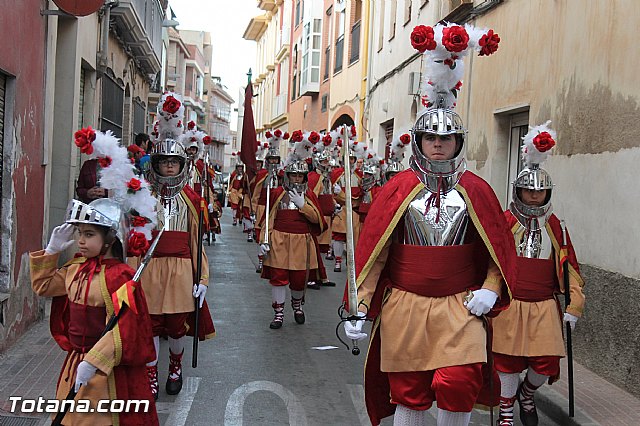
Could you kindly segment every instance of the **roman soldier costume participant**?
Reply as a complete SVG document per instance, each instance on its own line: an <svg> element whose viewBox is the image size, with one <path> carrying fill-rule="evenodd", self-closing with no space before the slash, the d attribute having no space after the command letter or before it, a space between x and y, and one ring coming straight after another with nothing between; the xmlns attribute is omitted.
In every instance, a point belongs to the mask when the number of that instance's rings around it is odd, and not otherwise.
<svg viewBox="0 0 640 426"><path fill-rule="evenodd" d="M256 217L258 220L255 225L256 242L258 243L258 266L256 269L257 274L262 272L264 257L260 246L264 239L264 235L260 232L263 224L259 219L263 217L266 207L268 189L276 189L279 185L279 175L281 159L280 158L280 144L285 138L281 135L277 136L268 131L266 134L268 147L265 156L265 167L267 175L260 185L259 194L256 205ZM289 137L289 133L284 133L284 136Z"/></svg>
<svg viewBox="0 0 640 426"><path fill-rule="evenodd" d="M362 168L363 176L361 183L362 193L363 193L361 202L358 208L359 219L361 228L365 221L372 203L381 188L379 185L379 168L384 162L376 153L368 152L363 162Z"/></svg>
<svg viewBox="0 0 640 426"><path fill-rule="evenodd" d="M404 133L392 141L389 148L389 157L383 166L382 181L382 185L386 184L393 176L404 170L403 162L405 157L405 152L407 147L411 142L411 135L408 133Z"/></svg>
<svg viewBox="0 0 640 426"><path fill-rule="evenodd" d="M184 351L184 337L188 330L193 334L194 326L195 297L200 308L199 340L214 336L215 332L207 305L204 299L209 281L208 259L203 249L199 249L201 235L197 235L201 209L206 219L206 203L187 183L190 176L190 164L182 144L177 141L182 130L180 125L184 107L172 93L166 93L158 105L159 125L159 138L152 152L147 178L151 184L157 197L158 211L158 230L164 229L152 258L141 279L143 288L149 293L147 300L153 326L154 341L156 349L156 359L147 365L152 392L157 396L158 391L157 368L157 356L159 352L159 336L169 336L169 373L166 385L167 394L175 395L182 389L182 358ZM200 277L197 281L197 255L202 252Z"/></svg>
<svg viewBox="0 0 640 426"><path fill-rule="evenodd" d="M236 153L232 153L232 157L235 158L235 165L234 170L230 175L228 184L229 188L228 193L228 197L233 217L233 226L236 226L238 222L242 217L242 212L241 205L244 195L244 182L245 176L244 165L241 161L240 152Z"/></svg>
<svg viewBox="0 0 640 426"><path fill-rule="evenodd" d="M318 261L315 239L326 227L317 196L307 187L307 178L308 168L306 160L310 152L311 146L306 140L295 143L294 149L285 163L283 185L270 190L269 203L261 220L265 241L260 246L262 255L266 255L261 277L268 279L272 287L272 306L274 310L274 318L270 325L271 330L282 328L284 317L284 306L287 284L291 291L291 300L295 322L302 325L305 321L305 315L302 309L304 302L305 287L309 277L316 273Z"/></svg>
<svg viewBox="0 0 640 426"><path fill-rule="evenodd" d="M480 392L491 387L488 378L494 376L487 364L487 322L482 316L507 308L510 300L509 286L515 282L515 261L513 240L494 192L484 180L467 170L464 158L466 133L461 118L452 109L463 65L461 58L472 48L479 49L485 33L469 26L439 25L434 28L420 26L413 30L425 35L417 39L428 43L421 51L428 50L425 75L429 82L425 102L427 109L420 113L412 130L410 169L400 173L384 185L370 208L369 219L365 222L355 256L355 270L358 284L359 316L374 320L371 341L365 366L365 400L371 423L376 426L382 418L394 414L394 425L425 425L432 402L437 401L439 425L468 425L474 403L495 404L498 396ZM364 321L344 322L348 338L361 339L367 336L360 330ZM463 46L451 43L464 41Z"/></svg>
<svg viewBox="0 0 640 426"><path fill-rule="evenodd" d="M351 177L352 187L351 191L352 195L353 213L354 243L357 245L360 227L357 211L362 198L361 181L363 175L362 170L355 168L356 161L364 155L365 144L352 139L356 137L355 126L351 126L350 134L346 136L339 132L338 147L346 143L349 148L349 157L351 164L352 175ZM334 217L332 224L332 241L333 253L335 260L334 272L340 272L342 269L342 260L345 252L346 232L346 210L340 209ZM331 176L331 180L333 187L335 201L341 206L345 206L344 177L344 168L340 167L333 170Z"/></svg>
<svg viewBox="0 0 640 426"><path fill-rule="evenodd" d="M64 224L55 228L46 250L30 253L32 288L38 295L53 297L51 308L51 332L58 345L67 353L57 384L56 399L63 400L74 390L78 399L89 401L90 412L67 412L62 419L64 425L159 425L152 395L147 384L145 364L155 356L149 315L143 289L133 279L135 271L126 264L127 249L135 255L149 248L150 229L154 220L155 203L144 181L139 178L133 164L129 161L126 150L111 133L94 132L90 127L76 132L76 145L100 163L99 182L113 198L100 198L88 204L73 199L69 204ZM97 413L99 400L133 399L149 401L149 412ZM57 268L59 254L73 244L76 228L79 233L78 245L79 253L61 268ZM118 312L117 322L110 329L104 326Z"/></svg>
<svg viewBox="0 0 640 426"><path fill-rule="evenodd" d="M314 169L308 173L308 186L318 198L327 228L317 237L318 269L318 276L309 278L311 281L307 283L307 287L313 289L320 289L321 286L335 286L335 282L329 280L320 253L327 253L331 243L331 223L336 204L333 198L333 192L330 177L330 169L329 162L331 155L331 150L335 146L335 142L330 134L321 135L316 132L309 132L304 137L314 146L312 150L313 154L311 158Z"/></svg>
<svg viewBox="0 0 640 426"><path fill-rule="evenodd" d="M495 364L501 380L500 415L500 426L513 426L513 406L517 396L520 407L520 417L524 425L537 425L538 421L533 392L546 381L553 382L559 377L559 359L565 355L562 321L569 322L572 329L583 311L585 298L582 289L584 284L568 232L564 245L560 221L552 212L551 198L553 185L550 175L540 166L555 143L555 132L549 128L549 123L534 127L524 136L523 155L525 166L513 183L512 201L505 215L514 237L517 252L518 276L511 306L493 321L494 331L493 347ZM565 292L562 269L564 260L568 258L570 303L563 316L556 295ZM523 383L518 388L520 373L527 370Z"/></svg>
<svg viewBox="0 0 640 426"><path fill-rule="evenodd" d="M256 219L257 204L259 200L261 188L267 176L267 170L263 168L265 151L268 147L268 143L263 144L258 141L255 155L256 161L256 173L248 183L245 178L243 191L246 195L243 199L243 217L242 222L244 227L243 232L247 234L247 242L253 242L254 234L254 226Z"/></svg>

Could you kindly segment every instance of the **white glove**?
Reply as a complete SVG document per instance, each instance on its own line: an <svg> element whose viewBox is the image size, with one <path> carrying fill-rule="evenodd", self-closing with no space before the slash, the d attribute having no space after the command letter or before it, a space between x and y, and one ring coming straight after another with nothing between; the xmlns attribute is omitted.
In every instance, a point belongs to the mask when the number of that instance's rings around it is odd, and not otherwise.
<svg viewBox="0 0 640 426"><path fill-rule="evenodd" d="M45 250L46 254L55 254L65 250L69 247L74 243L74 238L75 226L71 224L66 224L58 226L54 228L49 242Z"/></svg>
<svg viewBox="0 0 640 426"><path fill-rule="evenodd" d="M342 191L341 185L339 183L335 183L333 187L333 190L335 195L339 195Z"/></svg>
<svg viewBox="0 0 640 426"><path fill-rule="evenodd" d="M334 208L334 215L338 215L342 210L342 206L340 204L336 204Z"/></svg>
<svg viewBox="0 0 640 426"><path fill-rule="evenodd" d="M207 290L208 287L206 285L198 284L194 284L193 289L193 297L199 299L199 307L202 308Z"/></svg>
<svg viewBox="0 0 640 426"><path fill-rule="evenodd" d="M208 209L209 213L213 213L214 211L214 209L213 204L209 204L208 207Z"/></svg>
<svg viewBox="0 0 640 426"><path fill-rule="evenodd" d="M289 197L291 201L295 204L298 209L301 209L304 205L305 203L304 194L299 194L295 189L288 192Z"/></svg>
<svg viewBox="0 0 640 426"><path fill-rule="evenodd" d="M258 250L258 254L261 256L265 256L270 250L269 244L263 243L261 245L260 243Z"/></svg>
<svg viewBox="0 0 640 426"><path fill-rule="evenodd" d="M466 308L473 314L477 316L481 316L489 312L496 302L499 296L493 291L488 289L480 289L472 292L473 296L469 302L465 302Z"/></svg>
<svg viewBox="0 0 640 426"><path fill-rule="evenodd" d="M353 326L352 321L345 321L344 325L345 333L348 338L352 340L361 340L367 337L366 333L361 332L361 330L365 321L363 320L357 320ZM358 312L358 317L365 318L366 314L362 312Z"/></svg>
<svg viewBox="0 0 640 426"><path fill-rule="evenodd" d="M563 321L569 323L570 326L572 331L575 329L576 323L578 319L579 318L569 313L564 312Z"/></svg>
<svg viewBox="0 0 640 426"><path fill-rule="evenodd" d="M81 385L87 385L90 379L96 374L97 368L88 362L87 361L83 361L79 363L77 368L75 386L75 392L79 391Z"/></svg>

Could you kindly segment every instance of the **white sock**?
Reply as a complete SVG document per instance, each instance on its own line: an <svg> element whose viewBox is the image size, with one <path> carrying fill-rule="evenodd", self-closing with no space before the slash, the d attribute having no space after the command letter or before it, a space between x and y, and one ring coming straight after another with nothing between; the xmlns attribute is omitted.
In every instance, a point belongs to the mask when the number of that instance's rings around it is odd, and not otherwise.
<svg viewBox="0 0 640 426"><path fill-rule="evenodd" d="M333 255L336 257L341 257L341 259L344 255L345 247L345 243L341 241L333 241L333 246L332 244L333 251Z"/></svg>
<svg viewBox="0 0 640 426"><path fill-rule="evenodd" d="M542 385L548 380L549 376L543 375L536 372L530 367L529 368L527 372L527 378L530 383L534 386L536 387L540 387Z"/></svg>
<svg viewBox="0 0 640 426"><path fill-rule="evenodd" d="M516 394L519 383L519 373L506 373L498 371L499 379L500 377L501 393L500 397L508 398L513 398Z"/></svg>
<svg viewBox="0 0 640 426"><path fill-rule="evenodd" d="M303 297L304 293L303 291L291 290L291 297L295 299L300 299Z"/></svg>
<svg viewBox="0 0 640 426"><path fill-rule="evenodd" d="M395 411L393 426L426 426L426 420L425 416L428 412L424 411L413 410L403 405L398 404Z"/></svg>
<svg viewBox="0 0 640 426"><path fill-rule="evenodd" d="M466 426L470 423L471 412L453 412L442 409L438 409L437 426Z"/></svg>
<svg viewBox="0 0 640 426"><path fill-rule="evenodd" d="M184 337L182 337L178 339L174 339L170 337L169 338L169 347L171 352L175 355L179 355L183 353L184 347Z"/></svg>
<svg viewBox="0 0 640 426"><path fill-rule="evenodd" d="M249 231L253 229L253 222L249 219L243 218L242 220L244 228L245 231Z"/></svg>
<svg viewBox="0 0 640 426"><path fill-rule="evenodd" d="M286 286L272 286L272 301L275 303L281 304L285 302L286 294Z"/></svg>
<svg viewBox="0 0 640 426"><path fill-rule="evenodd" d="M157 365L158 360L159 346L159 336L154 336L153 338L155 350L155 360L146 364L148 366L153 366Z"/></svg>

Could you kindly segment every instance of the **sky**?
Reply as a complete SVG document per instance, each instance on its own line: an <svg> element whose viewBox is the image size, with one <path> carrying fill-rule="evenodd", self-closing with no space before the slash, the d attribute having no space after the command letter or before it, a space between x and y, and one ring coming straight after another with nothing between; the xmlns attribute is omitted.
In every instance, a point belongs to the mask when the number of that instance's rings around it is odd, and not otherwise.
<svg viewBox="0 0 640 426"><path fill-rule="evenodd" d="M257 8L257 0L169 0L169 4L176 16L176 20L181 24L176 29L206 31L211 33L213 49L212 70L212 76L219 76L223 85L227 86L227 92L233 97L236 102L232 109L237 107L239 89L245 86L247 82L247 73L250 67L255 72L256 45L254 41L243 40L242 36L251 19L265 13ZM231 121L231 128L235 130L237 126L237 114L232 112Z"/></svg>

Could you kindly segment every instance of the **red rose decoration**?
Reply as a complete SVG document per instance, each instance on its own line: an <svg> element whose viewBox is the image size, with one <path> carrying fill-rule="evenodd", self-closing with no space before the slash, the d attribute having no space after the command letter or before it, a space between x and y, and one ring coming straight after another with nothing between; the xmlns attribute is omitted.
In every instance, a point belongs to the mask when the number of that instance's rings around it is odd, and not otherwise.
<svg viewBox="0 0 640 426"><path fill-rule="evenodd" d="M429 26L419 25L414 28L410 37L412 46L421 53L425 52L427 50L434 50L436 47L436 43L434 39L434 32L433 28Z"/></svg>
<svg viewBox="0 0 640 426"><path fill-rule="evenodd" d="M76 146L80 148L81 152L89 155L93 153L93 148L92 143L96 138L96 134L94 130L90 126L77 131L76 131L74 135L75 141Z"/></svg>
<svg viewBox="0 0 640 426"><path fill-rule="evenodd" d="M479 41L481 48L479 55L482 56L487 56L492 54L496 52L498 48L498 45L500 41L500 38L497 33L496 35L493 30L489 30L486 34L481 37Z"/></svg>
<svg viewBox="0 0 640 426"><path fill-rule="evenodd" d="M332 138L330 134L326 134L322 139L324 146L329 146L331 144L332 140Z"/></svg>
<svg viewBox="0 0 640 426"><path fill-rule="evenodd" d="M343 146L342 139L338 139L337 144L338 147L342 147Z"/></svg>
<svg viewBox="0 0 640 426"><path fill-rule="evenodd" d="M212 142L212 138L208 135L207 135L203 137L203 141L204 145L210 145Z"/></svg>
<svg viewBox="0 0 640 426"><path fill-rule="evenodd" d="M460 89L462 86L462 81L458 81L454 88L456 90L460 90Z"/></svg>
<svg viewBox="0 0 640 426"><path fill-rule="evenodd" d="M288 132L285 132L283 136L283 139L289 139L290 136Z"/></svg>
<svg viewBox="0 0 640 426"><path fill-rule="evenodd" d="M379 160L379 164L382 165L384 165L385 162L384 159L380 159L382 160Z"/></svg>
<svg viewBox="0 0 640 426"><path fill-rule="evenodd" d="M442 42L446 49L451 52L460 52L464 50L468 47L469 37L466 31L463 27L459 26L452 26L443 28L443 33Z"/></svg>
<svg viewBox="0 0 640 426"><path fill-rule="evenodd" d="M193 121L189 121L187 125L188 130L191 130L195 128L196 126L195 122Z"/></svg>
<svg viewBox="0 0 640 426"><path fill-rule="evenodd" d="M102 157L98 158L98 162L101 168L103 168L103 169L108 167L111 165L112 161L111 157L107 157Z"/></svg>
<svg viewBox="0 0 640 426"><path fill-rule="evenodd" d="M146 253L150 246L149 242L143 233L134 231L131 231L129 235L128 244L128 256L141 256Z"/></svg>
<svg viewBox="0 0 640 426"><path fill-rule="evenodd" d="M356 137L357 134L356 130L356 126L354 125L352 125L350 131L351 129L351 135L352 137Z"/></svg>
<svg viewBox="0 0 640 426"><path fill-rule="evenodd" d="M401 135L400 138L399 138L402 143L402 144L406 145L410 143L411 142L411 138L410 135L405 133L406 134Z"/></svg>
<svg viewBox="0 0 640 426"><path fill-rule="evenodd" d="M373 158L373 155L372 154L368 154L367 158L369 159Z"/></svg>
<svg viewBox="0 0 640 426"><path fill-rule="evenodd" d="M182 127L182 122L180 119L177 124L177 127Z"/></svg>
<svg viewBox="0 0 640 426"><path fill-rule="evenodd" d="M139 191L141 188L141 182L140 180L136 178L132 178L127 184L128 189L134 192Z"/></svg>
<svg viewBox="0 0 640 426"><path fill-rule="evenodd" d="M241 151L238 151L237 154L239 157L241 155Z"/></svg>
<svg viewBox="0 0 640 426"><path fill-rule="evenodd" d="M282 131L280 129L276 129L273 134L278 138L280 138L282 135Z"/></svg>
<svg viewBox="0 0 640 426"><path fill-rule="evenodd" d="M168 96L165 100L162 110L171 114L175 114L179 109L181 107L181 103L179 100L172 96Z"/></svg>
<svg viewBox="0 0 640 426"><path fill-rule="evenodd" d="M271 138L273 136L271 132L269 131L268 130L265 134L266 139L267 138Z"/></svg>
<svg viewBox="0 0 640 426"><path fill-rule="evenodd" d="M266 150L269 146L269 144L268 143L264 143L263 146Z"/></svg>
<svg viewBox="0 0 640 426"><path fill-rule="evenodd" d="M301 130L297 130L293 132L290 139L290 142L295 143L293 142L298 142L303 140L303 135Z"/></svg>
<svg viewBox="0 0 640 426"><path fill-rule="evenodd" d="M432 104L433 103L429 102L428 98L426 95L421 97L421 104L427 108L431 106Z"/></svg>
<svg viewBox="0 0 640 426"><path fill-rule="evenodd" d="M548 132L542 132L533 139L533 143L536 148L541 152L545 152L553 148L556 143L552 137Z"/></svg>
<svg viewBox="0 0 640 426"><path fill-rule="evenodd" d="M132 216L130 223L131 226L134 227L142 227L146 225L147 221L148 220L144 217L140 216Z"/></svg>
<svg viewBox="0 0 640 426"><path fill-rule="evenodd" d="M320 140L320 136L317 132L313 131L309 136L308 138L310 142L314 144L318 142Z"/></svg>
<svg viewBox="0 0 640 426"><path fill-rule="evenodd" d="M306 163L311 165L313 161L311 157L305 159Z"/></svg>

